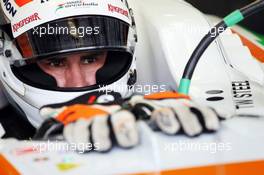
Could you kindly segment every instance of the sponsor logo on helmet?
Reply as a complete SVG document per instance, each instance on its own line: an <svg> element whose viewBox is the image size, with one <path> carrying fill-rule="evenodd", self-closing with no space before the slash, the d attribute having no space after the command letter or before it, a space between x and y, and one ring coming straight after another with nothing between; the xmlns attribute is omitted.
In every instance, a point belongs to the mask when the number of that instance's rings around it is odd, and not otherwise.
<svg viewBox="0 0 264 175"><path fill-rule="evenodd" d="M58 5L58 7L57 7L55 12L56 12L62 9L75 8L87 8L93 6L98 6L98 3L92 2L85 2L81 0L77 0L73 1L69 1Z"/></svg>
<svg viewBox="0 0 264 175"><path fill-rule="evenodd" d="M41 20L41 18L40 18L38 13L35 13L29 16L30 17L25 18L12 26L13 32L16 32L21 28L28 24L38 20Z"/></svg>
<svg viewBox="0 0 264 175"><path fill-rule="evenodd" d="M30 2L34 1L32 0L15 0L15 3L20 7L21 7L29 3Z"/></svg>
<svg viewBox="0 0 264 175"><path fill-rule="evenodd" d="M5 4L3 4L7 12L11 15L12 15L13 18L16 14L17 12L17 11L15 7L13 6L9 0L3 0L3 3Z"/></svg>
<svg viewBox="0 0 264 175"><path fill-rule="evenodd" d="M108 10L113 13L118 13L123 15L127 17L128 17L128 11L116 6L112 5L113 4L108 4Z"/></svg>
<svg viewBox="0 0 264 175"><path fill-rule="evenodd" d="M17 10L13 4L12 6L12 2L11 4L10 0L3 0L3 3L5 4L3 4L7 12L13 17L16 15L17 11ZM21 7L29 3L30 2L32 2L32 0L15 0L16 5L20 7Z"/></svg>

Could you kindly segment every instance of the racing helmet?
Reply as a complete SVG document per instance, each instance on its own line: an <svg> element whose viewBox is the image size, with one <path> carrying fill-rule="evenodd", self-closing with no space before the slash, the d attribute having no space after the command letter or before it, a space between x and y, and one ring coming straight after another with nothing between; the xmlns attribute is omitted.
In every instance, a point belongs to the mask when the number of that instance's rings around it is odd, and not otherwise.
<svg viewBox="0 0 264 175"><path fill-rule="evenodd" d="M132 11L129 7L126 0L95 0L91 1L85 0L71 0L43 1L21 0L6 0L1 2L0 15L1 15L0 48L0 78L4 88L7 97L12 105L16 107L30 122L34 127L39 127L43 120L39 113L39 109L43 106L55 103L62 103L87 93L102 90L111 90L119 93L124 97L131 95L131 87L136 83L135 49L137 40L136 33L136 28ZM56 78L41 67L42 63L52 65L60 64L61 60L70 59L74 59L76 54L78 58L83 59L86 64L93 63L102 52L105 57L102 65L96 71L94 75L96 80L94 84L79 86L59 86ZM85 74L81 76L89 76L89 73Z"/></svg>

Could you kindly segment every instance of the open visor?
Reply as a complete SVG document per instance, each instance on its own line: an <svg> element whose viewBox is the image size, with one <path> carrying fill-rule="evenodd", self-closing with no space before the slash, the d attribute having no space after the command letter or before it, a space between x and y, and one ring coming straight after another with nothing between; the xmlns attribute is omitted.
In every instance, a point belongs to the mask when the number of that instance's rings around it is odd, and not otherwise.
<svg viewBox="0 0 264 175"><path fill-rule="evenodd" d="M28 31L17 37L14 42L20 53L22 57L20 60L14 59L17 61L13 62L18 66L20 64L25 65L25 63L31 63L39 59L50 57L54 55L77 52L88 50L105 49L115 49L122 50L130 52L127 47L128 34L129 28L129 24L115 18L102 16L79 16L81 17L68 18L62 19L47 23L43 24Z"/></svg>

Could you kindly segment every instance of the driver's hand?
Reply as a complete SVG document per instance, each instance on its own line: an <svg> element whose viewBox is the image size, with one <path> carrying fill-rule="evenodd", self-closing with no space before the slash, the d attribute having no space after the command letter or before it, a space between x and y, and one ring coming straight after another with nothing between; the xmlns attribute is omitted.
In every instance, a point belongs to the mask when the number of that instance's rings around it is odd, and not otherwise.
<svg viewBox="0 0 264 175"><path fill-rule="evenodd" d="M197 136L205 132L212 132L217 131L220 127L220 123L219 116L216 111L211 108L205 106L199 105L192 101L190 99L188 96L183 95L173 92L164 92L160 93L153 94L146 96L133 96L129 102L132 107L134 115L135 114L139 120L140 119L147 121L152 128L155 128L169 135L175 135L181 133L183 133L191 137Z"/></svg>

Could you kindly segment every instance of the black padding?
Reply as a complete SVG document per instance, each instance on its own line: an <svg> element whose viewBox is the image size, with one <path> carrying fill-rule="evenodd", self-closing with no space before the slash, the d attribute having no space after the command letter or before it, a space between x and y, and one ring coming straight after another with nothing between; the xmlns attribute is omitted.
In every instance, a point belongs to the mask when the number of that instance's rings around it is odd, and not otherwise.
<svg viewBox="0 0 264 175"><path fill-rule="evenodd" d="M148 115L148 112L151 113L154 111L154 107L152 107L152 106L145 103L139 103L137 104L133 107L132 112L136 117L137 120L150 120L151 116ZM146 111L147 110L149 111Z"/></svg>
<svg viewBox="0 0 264 175"><path fill-rule="evenodd" d="M132 63L132 56L131 54L127 52L115 51L109 51L107 56L106 61L103 67L99 69L96 73L96 79L97 83L95 86L91 86L82 88L79 89L82 90L90 90L98 87L99 84L102 87L111 84L119 79L125 75L128 71ZM29 85L37 88L50 90L67 91L71 91L78 90L78 88L59 88L57 85L56 79L50 75L44 72L37 64L33 63L28 65L19 67L13 66L12 65L12 70L16 77L23 82Z"/></svg>
<svg viewBox="0 0 264 175"><path fill-rule="evenodd" d="M55 78L53 77L41 70L37 64L31 64L29 65L24 66L20 67L16 67L14 66L13 65L12 70L16 77L22 81L23 82L34 87L48 87L52 88L57 87L57 84Z"/></svg>
<svg viewBox="0 0 264 175"><path fill-rule="evenodd" d="M191 106L190 110L193 114L194 113L198 120L201 125L202 125L204 131L205 129L206 131L206 126L204 117L202 113L198 108L192 107Z"/></svg>
<svg viewBox="0 0 264 175"><path fill-rule="evenodd" d="M4 136L3 137L4 139L9 138L15 138L19 140L26 140L31 139L34 135L36 131L36 130L30 123L25 116L20 115L13 106L9 105L8 106L2 109L0 109L0 114L1 114L0 118L0 122L6 132Z"/></svg>
<svg viewBox="0 0 264 175"><path fill-rule="evenodd" d="M206 122L204 117L202 113L198 108L192 107L190 109L192 113L194 113L197 117L198 120L201 125L202 125L203 131L204 132L208 133L215 132L214 130L209 130L206 126Z"/></svg>
<svg viewBox="0 0 264 175"><path fill-rule="evenodd" d="M45 120L44 122L38 130L35 135L33 139L36 140L47 140L54 135L62 134L64 126L63 123L61 123L56 120L52 118Z"/></svg>
<svg viewBox="0 0 264 175"><path fill-rule="evenodd" d="M47 107L54 108L59 108L65 106L69 106L77 104L84 104L88 105L89 99L92 97L94 97L94 102L91 104L99 104L96 101L100 96L108 94L114 97L114 101L109 102L105 103L100 103L101 105L105 105L120 104L120 105L124 103L124 99L123 101L121 94L116 92L97 91L96 91L94 92L88 93L78 97L74 99L67 102L55 104L52 104L41 107L43 108Z"/></svg>
<svg viewBox="0 0 264 175"><path fill-rule="evenodd" d="M113 82L119 79L126 74L130 67L132 63L132 55L129 53L125 52L113 51L109 51L108 54L106 61L103 67L97 71L96 76L97 85L98 84L106 85L110 83L108 82Z"/></svg>
<svg viewBox="0 0 264 175"><path fill-rule="evenodd" d="M88 144L89 142L92 146L91 150L87 150L83 153L88 153L92 151L93 150L95 150L95 146L94 145L96 144L93 140L92 126L93 122L92 120L92 122L86 129L88 130L86 131L90 133L89 137L87 141Z"/></svg>

